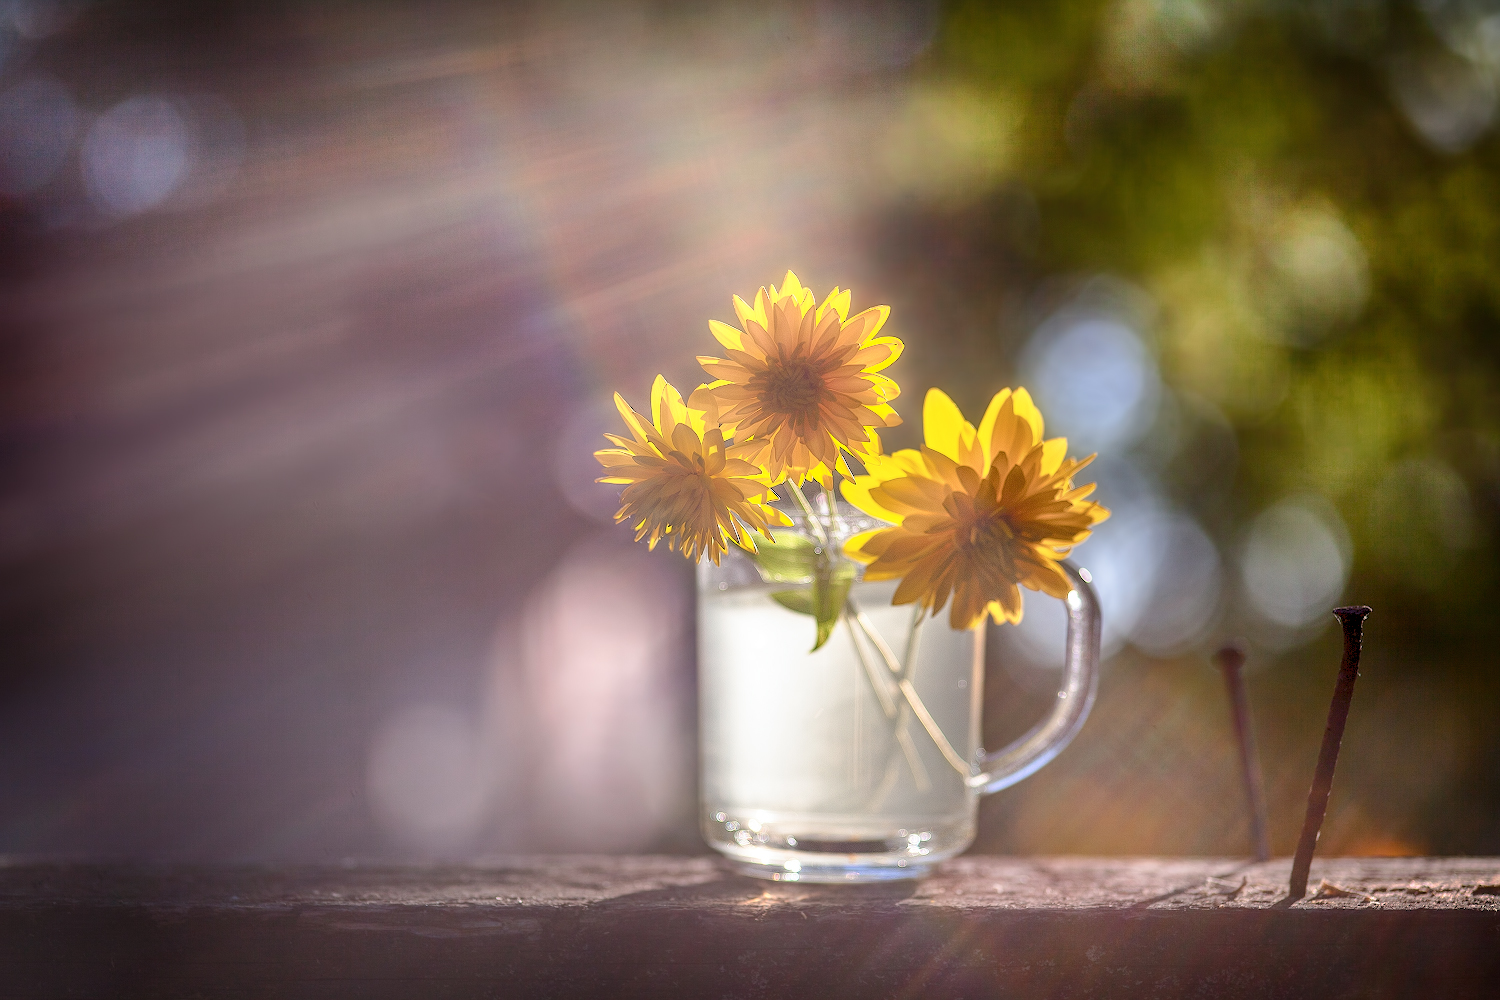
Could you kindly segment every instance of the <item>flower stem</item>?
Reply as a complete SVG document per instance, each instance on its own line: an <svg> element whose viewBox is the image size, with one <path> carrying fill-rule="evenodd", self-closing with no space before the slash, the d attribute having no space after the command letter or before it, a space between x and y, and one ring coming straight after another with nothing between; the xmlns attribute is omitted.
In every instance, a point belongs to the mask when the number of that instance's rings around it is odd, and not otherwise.
<svg viewBox="0 0 1500 1000"><path fill-rule="evenodd" d="M945 758L962 778L968 779L973 772L973 767L958 754L944 735L918 695L910 680L902 679L899 683L900 689L916 715Z"/></svg>
<svg viewBox="0 0 1500 1000"><path fill-rule="evenodd" d="M880 703L883 714L889 719L896 717L896 706L887 689L884 681L880 679L872 663L868 660L858 639L858 635L851 620L846 616L843 621L849 629L852 644L857 658L867 677Z"/></svg>
<svg viewBox="0 0 1500 1000"><path fill-rule="evenodd" d="M919 603L913 605L914 611L908 634L908 639L903 664L903 676L909 678L914 664L914 659L921 626L924 619L924 607Z"/></svg>
<svg viewBox="0 0 1500 1000"><path fill-rule="evenodd" d="M913 778L919 791L927 791L931 782L909 735L905 730L905 724L908 713L907 707L903 702L898 721L895 703L876 669L865 654L853 621L845 614L843 619L850 632L851 643L859 661L887 719L892 720L894 737L913 774ZM877 800L883 800L889 781L883 781L882 785L883 791L877 794Z"/></svg>
<svg viewBox="0 0 1500 1000"><path fill-rule="evenodd" d="M922 701L909 677L910 663L903 666L873 624L851 599L847 599L842 614L856 624L877 652L894 678L905 700L944 757L960 776L967 779L972 771L971 765L956 752ZM818 561L820 577L831 561L830 536L798 484L788 479L787 483L824 550ZM885 710L888 697L865 658L857 640L853 637L851 624L851 638L869 679ZM828 509L829 528L833 527L833 499L825 490L823 500ZM909 661L915 653L915 621L907 650ZM903 751L910 753L909 739L903 742ZM904 732L904 725L898 725L898 739Z"/></svg>
<svg viewBox="0 0 1500 1000"><path fill-rule="evenodd" d="M839 536L838 525L839 520L836 496L830 489L820 484L820 490L819 505L826 520L826 530L830 542L836 542Z"/></svg>
<svg viewBox="0 0 1500 1000"><path fill-rule="evenodd" d="M912 716L911 705L902 697L899 713L894 723L894 729L899 746L906 755L919 791L925 792L931 785L924 766L920 766L907 726ZM899 679L911 679L915 666L915 658L920 626L924 617L922 606L915 605L900 673L897 682L899 691ZM895 776L895 762L893 758L888 765L885 778L873 801L872 808L878 808L893 787Z"/></svg>
<svg viewBox="0 0 1500 1000"><path fill-rule="evenodd" d="M826 551L829 544L829 537L817 515L798 484L788 479L787 484L803 512L815 536Z"/></svg>
<svg viewBox="0 0 1500 1000"><path fill-rule="evenodd" d="M917 790L924 793L930 789L931 783L927 770L921 760L912 738L905 728L905 720L909 719L910 714L903 702L902 711L903 722L895 729L895 737L899 748L912 772ZM890 756L882 782L871 798L869 807L871 811L878 810L894 788L898 775L897 760Z"/></svg>
<svg viewBox="0 0 1500 1000"><path fill-rule="evenodd" d="M853 618L879 653L891 673L899 677L904 675L903 669L889 646L875 628L873 624L854 602L851 597L845 601L845 613Z"/></svg>
<svg viewBox="0 0 1500 1000"><path fill-rule="evenodd" d="M902 666L895 659L894 654L864 613L849 598L845 606L845 614L852 617L881 656L890 672L897 678L897 685L907 703L944 757L963 779L967 779L973 772L971 765L958 754L941 730L921 699ZM909 651L914 652L914 646L909 645Z"/></svg>

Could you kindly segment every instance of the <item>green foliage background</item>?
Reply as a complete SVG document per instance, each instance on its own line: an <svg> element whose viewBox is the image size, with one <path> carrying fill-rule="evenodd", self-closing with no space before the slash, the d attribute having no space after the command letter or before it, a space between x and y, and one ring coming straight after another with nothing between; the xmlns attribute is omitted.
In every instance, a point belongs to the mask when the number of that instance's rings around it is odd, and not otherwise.
<svg viewBox="0 0 1500 1000"><path fill-rule="evenodd" d="M1500 748L1496 734L1495 524L1500 491L1500 140L1481 123L1459 136L1404 110L1424 97L1494 112L1496 9L1482 4L1349 2L1292 3L1088 2L952 5L919 71L918 91L930 95L925 163L911 166L911 193L880 221L886 280L905 291L907 307L945 334L907 382L951 386L962 408L975 411L992 390L993 374L963 360L983 353L1011 364L1041 315L1095 274L1122 278L1149 293L1150 329L1165 382L1183 398L1205 401L1233 427L1233 447L1181 453L1163 467L1166 486L1232 554L1253 515L1286 495L1314 495L1333 505L1349 529L1354 560L1346 601L1372 604L1362 723L1350 734L1341 780L1345 811L1324 846L1344 850L1492 851L1500 840ZM1160 785L1186 811L1183 828L1127 808L1108 837L1062 820L1025 827L1026 809L1091 795L1089 781L1021 792L1021 804L991 809L991 848L1118 850L1122 828L1146 850L1236 850L1237 827L1190 834L1188 817L1239 810L1230 770ZM1275 794L1278 847L1289 850L1338 653L1333 632L1295 652L1264 654L1252 680ZM1170 663L1130 657L1107 681L1096 751L1130 755L1173 717L1181 739L1222 743L1221 697L1201 657ZM1095 789L1095 810L1111 809L1108 789ZM1222 633L1238 625L1233 594ZM1146 693L1166 678L1160 702Z"/></svg>

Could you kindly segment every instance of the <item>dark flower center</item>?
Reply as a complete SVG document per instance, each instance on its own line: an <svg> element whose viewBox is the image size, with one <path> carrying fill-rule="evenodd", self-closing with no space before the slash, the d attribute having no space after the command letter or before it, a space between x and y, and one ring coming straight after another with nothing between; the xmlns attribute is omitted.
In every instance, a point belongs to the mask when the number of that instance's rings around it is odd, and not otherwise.
<svg viewBox="0 0 1500 1000"><path fill-rule="evenodd" d="M1015 534L1007 519L997 511L986 517L976 518L974 522L968 526L968 535L967 540L969 547L981 550L991 550L998 546L1006 544L1014 540Z"/></svg>
<svg viewBox="0 0 1500 1000"><path fill-rule="evenodd" d="M762 384L752 386L764 402L766 408L780 415L794 418L811 419L815 417L824 392L824 374L819 365L804 357L796 356L788 359L773 362L769 368L755 380Z"/></svg>
<svg viewBox="0 0 1500 1000"><path fill-rule="evenodd" d="M955 522L954 541L958 547L974 554L986 554L1004 548L1014 541L1016 532L1009 515L1004 509L992 503L986 503L982 498L976 501L960 503L951 499L943 505Z"/></svg>

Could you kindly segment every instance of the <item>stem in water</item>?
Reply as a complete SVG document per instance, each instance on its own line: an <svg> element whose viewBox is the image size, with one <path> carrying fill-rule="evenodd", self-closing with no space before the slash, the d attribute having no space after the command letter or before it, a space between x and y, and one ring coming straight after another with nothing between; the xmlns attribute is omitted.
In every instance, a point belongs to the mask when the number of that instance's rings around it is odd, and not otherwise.
<svg viewBox="0 0 1500 1000"><path fill-rule="evenodd" d="M879 677L873 664L868 660L858 639L858 635L853 624L846 616L844 621L850 632L851 640L856 656L867 677L880 703L883 714L890 720L896 716L896 705L886 687L886 683Z"/></svg>
<svg viewBox="0 0 1500 1000"><path fill-rule="evenodd" d="M910 681L903 679L900 683L900 689L916 715L945 758L963 779L968 779L973 772L971 765L957 754L919 697Z"/></svg>
<svg viewBox="0 0 1500 1000"><path fill-rule="evenodd" d="M903 675L903 670L889 646L874 627L868 618L858 607L851 598L845 601L845 613L853 618L878 652L892 674L899 676Z"/></svg>
<svg viewBox="0 0 1500 1000"><path fill-rule="evenodd" d="M909 629L907 645L903 662L903 676L909 678L913 667L920 627L924 619L924 609L922 605L915 604L912 621Z"/></svg>
<svg viewBox="0 0 1500 1000"><path fill-rule="evenodd" d="M869 620L850 599L846 601L845 613L854 619L871 643L881 655L888 669L897 679L898 686L907 703L946 760L953 766L960 776L966 779L972 774L972 766L956 752L931 715L901 665L897 663L893 653Z"/></svg>
<svg viewBox="0 0 1500 1000"><path fill-rule="evenodd" d="M918 604L914 609L902 664L902 671L897 680L910 680L914 671L919 629L923 619L923 608ZM896 737L909 762L920 764L907 727L912 715L911 707L903 696L899 708L899 713L894 723ZM878 808L893 787L896 775L895 760L890 760L885 777L873 801L872 808ZM925 767L918 773L914 765L913 774L919 790L926 791L930 786Z"/></svg>
<svg viewBox="0 0 1500 1000"><path fill-rule="evenodd" d="M902 665L902 669L896 680L899 689L899 680L910 680L915 666L915 656L919 634L918 630L922 620L922 607L918 605L911 624ZM903 697L899 710L899 716L896 723L897 730L904 734L906 725L912 715L910 706Z"/></svg>
<svg viewBox="0 0 1500 1000"><path fill-rule="evenodd" d="M893 651L852 599L847 599L843 611L847 623L852 620L879 654L910 708L944 757L960 776L967 779L973 768L954 749L922 701L909 677L911 663L898 663ZM787 484L823 549L818 565L821 577L831 561L830 542L834 514L833 499L825 490L821 500L828 511L828 528L824 526L798 484L789 480ZM851 639L869 679L885 711L889 698L863 654L851 625ZM900 739L905 733L904 725L898 724L896 736L916 775L919 764L909 739ZM916 620L906 648L909 662L915 651ZM888 719L895 713L887 711Z"/></svg>
<svg viewBox="0 0 1500 1000"><path fill-rule="evenodd" d="M853 622L845 614L844 622L849 629L852 646L887 719L896 721L897 711L895 702L886 688L887 681L881 677L866 655ZM911 739L905 728L907 709L903 701L900 720L893 722L894 737L912 772L913 778L919 791L926 791L930 786L930 780ZM888 775L888 780L882 782L882 791L877 794L877 802L885 797L892 775Z"/></svg>

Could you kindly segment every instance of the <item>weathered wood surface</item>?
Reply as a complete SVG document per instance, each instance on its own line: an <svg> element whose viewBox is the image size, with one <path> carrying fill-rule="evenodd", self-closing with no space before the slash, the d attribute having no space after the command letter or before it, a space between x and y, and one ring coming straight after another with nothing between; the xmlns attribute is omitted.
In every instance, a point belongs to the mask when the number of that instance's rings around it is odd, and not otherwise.
<svg viewBox="0 0 1500 1000"><path fill-rule="evenodd" d="M0 862L0 997L590 997L595 996L832 997L1500 997L1500 896L1487 888L1500 880L1500 858L1316 860L1312 875L1369 895L1284 902L1288 860L1256 864L1223 860L959 859L923 882L868 887L771 884L730 875L708 858L565 858L516 859L466 867L145 867Z"/></svg>

